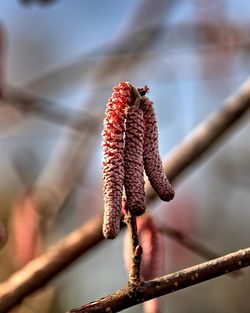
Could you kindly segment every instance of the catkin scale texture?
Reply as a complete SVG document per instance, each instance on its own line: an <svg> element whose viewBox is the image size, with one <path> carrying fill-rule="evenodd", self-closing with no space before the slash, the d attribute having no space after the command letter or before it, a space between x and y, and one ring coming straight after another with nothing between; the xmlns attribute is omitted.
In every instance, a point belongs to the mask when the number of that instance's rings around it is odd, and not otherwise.
<svg viewBox="0 0 250 313"><path fill-rule="evenodd" d="M125 174L124 185L126 193L127 203L127 207L131 214L137 216L142 215L145 211L145 202L144 179L143 150L144 138L144 128L143 111L135 106L128 108L126 117L125 148L124 158L125 166Z"/></svg>
<svg viewBox="0 0 250 313"><path fill-rule="evenodd" d="M144 114L145 133L144 134L144 151L143 155L144 163L144 168L146 173L153 188L160 198L165 201L169 201L173 199L175 193L173 188L170 183L165 174L159 152L158 143L158 130L155 112L154 111L152 102L147 98L143 97L142 109Z"/></svg>
<svg viewBox="0 0 250 313"><path fill-rule="evenodd" d="M121 82L120 84L114 87L114 91L107 104L106 115L104 122L104 129L102 133L103 139L102 145L103 147L103 158L102 162L103 180L104 206L103 231L104 237L108 239L114 239L118 234L120 227L121 212L122 196L124 180L124 132L125 108L131 103L131 86L125 82Z"/></svg>

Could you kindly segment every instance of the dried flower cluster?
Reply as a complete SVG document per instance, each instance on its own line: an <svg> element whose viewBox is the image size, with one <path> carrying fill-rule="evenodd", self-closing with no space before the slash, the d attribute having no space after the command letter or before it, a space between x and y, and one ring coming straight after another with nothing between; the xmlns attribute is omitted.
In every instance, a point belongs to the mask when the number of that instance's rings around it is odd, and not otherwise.
<svg viewBox="0 0 250 313"><path fill-rule="evenodd" d="M126 207L132 215L138 216L143 214L145 210L144 169L153 187L160 198L166 201L170 201L174 195L174 191L164 173L158 149L158 132L156 119L152 103L145 95L148 91L147 87L136 89L128 83L121 82L112 89L115 89L107 104L106 115L104 120L103 141L103 160L102 164L103 172L104 194L104 212L103 233L105 238L112 239L116 237L119 231L121 216L122 198L123 192L125 192L127 203Z"/></svg>

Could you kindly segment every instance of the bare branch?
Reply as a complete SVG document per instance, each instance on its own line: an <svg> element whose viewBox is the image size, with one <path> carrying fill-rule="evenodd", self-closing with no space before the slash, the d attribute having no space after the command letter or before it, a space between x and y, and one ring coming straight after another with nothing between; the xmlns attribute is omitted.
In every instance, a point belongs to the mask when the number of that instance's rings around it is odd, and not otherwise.
<svg viewBox="0 0 250 313"><path fill-rule="evenodd" d="M130 307L157 297L171 293L197 284L239 269L246 267L250 265L250 247L224 256L177 272L145 282L145 283L135 289L132 294L129 287L119 290L113 294L90 303L76 309L70 310L68 313L114 312L118 312Z"/></svg>
<svg viewBox="0 0 250 313"><path fill-rule="evenodd" d="M50 248L45 254L30 262L26 267L12 275L8 280L0 285L0 311L4 313L21 301L24 297L38 289L45 284L63 270L81 255L93 247L103 239L101 228L102 228L102 215L100 214L81 227L59 243ZM236 123L244 114L248 112L250 101L250 80L247 80L243 86L236 95L227 101L222 109L215 113L196 128L184 142L168 155L164 162L168 175L172 180L179 176L186 168L205 155L205 152L215 144L220 137ZM154 200L155 194L147 187L148 200Z"/></svg>

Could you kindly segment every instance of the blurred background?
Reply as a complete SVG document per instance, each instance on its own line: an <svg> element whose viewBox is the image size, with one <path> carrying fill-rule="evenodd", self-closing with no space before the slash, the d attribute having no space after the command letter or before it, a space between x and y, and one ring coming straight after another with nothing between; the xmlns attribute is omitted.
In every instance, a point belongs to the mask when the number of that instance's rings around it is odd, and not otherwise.
<svg viewBox="0 0 250 313"><path fill-rule="evenodd" d="M0 2L0 178L0 221L6 229L9 241L0 252L0 277L1 281L45 250L46 246L60 239L103 210L101 167L101 134L105 105L112 92L112 87L120 81L128 81L139 87L149 85L150 97L154 102L159 124L160 150L162 157L177 144L201 121L209 114L220 107L224 99L237 89L250 74L250 5L248 1L197 0L175 1L171 0L107 1L60 0L32 1L11 0ZM157 200L152 205L152 215L156 222L178 230L221 255L249 246L250 158L250 147L248 143L250 128L246 117L217 149L209 153L209 159L190 170L178 182L175 199L167 205ZM102 243L81 258L61 274L46 288L25 300L14 312L28 313L32 312L59 313L96 299L124 286L127 281L127 274L124 268L122 251L124 232L116 240ZM174 313L186 312L221 313L250 312L250 304L248 300L250 285L250 271L246 268L239 277L233 278L228 275L164 297L162 311ZM192 251L179 244L173 237L165 235L165 274L205 261L198 251ZM125 312L143 312L143 306L139 305ZM37 202L42 209L36 210Z"/></svg>

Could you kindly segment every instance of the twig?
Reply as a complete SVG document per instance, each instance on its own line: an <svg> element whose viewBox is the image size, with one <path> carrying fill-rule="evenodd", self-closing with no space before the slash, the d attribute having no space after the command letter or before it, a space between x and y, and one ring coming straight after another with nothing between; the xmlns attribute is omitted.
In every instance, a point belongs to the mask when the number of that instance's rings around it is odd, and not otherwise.
<svg viewBox="0 0 250 313"><path fill-rule="evenodd" d="M149 281L148 281L136 288L136 289L132 295L129 287L127 288L121 289L114 293L98 300L85 305L79 308L70 310L68 313L114 312L118 312L130 307L157 297L171 293L197 284L239 269L246 267L250 265L250 248L247 248L204 263Z"/></svg>
<svg viewBox="0 0 250 313"><path fill-rule="evenodd" d="M140 269L142 252L142 248L139 244L139 241L137 229L136 217L131 215L128 211L124 219L127 225L128 230L130 239L130 265L129 280L129 284L132 288L139 285L141 282Z"/></svg>
<svg viewBox="0 0 250 313"><path fill-rule="evenodd" d="M11 276L8 281L0 284L0 311L3 313L7 312L29 294L35 291L41 287L63 270L81 255L93 247L103 239L101 228L102 228L102 215L98 215L59 243L50 248L45 254L31 262L24 268ZM183 171L197 160L207 150L213 146L218 139L248 111L250 102L250 80L247 80L243 86L239 91L232 99L225 103L225 106L211 117L204 121L200 126L203 130L203 135L200 133L201 129L197 128L191 134L188 140L179 145L176 149L167 156L164 163L166 165L168 174L173 180L180 175ZM155 194L148 188L147 190L148 200L154 200ZM219 127L213 120L217 121L218 117L223 127ZM194 138L194 142L192 144L192 138Z"/></svg>

